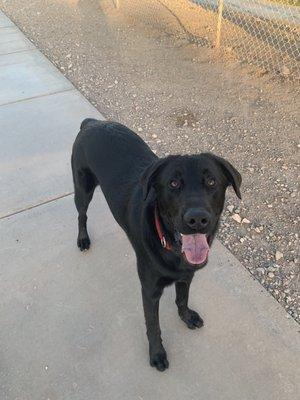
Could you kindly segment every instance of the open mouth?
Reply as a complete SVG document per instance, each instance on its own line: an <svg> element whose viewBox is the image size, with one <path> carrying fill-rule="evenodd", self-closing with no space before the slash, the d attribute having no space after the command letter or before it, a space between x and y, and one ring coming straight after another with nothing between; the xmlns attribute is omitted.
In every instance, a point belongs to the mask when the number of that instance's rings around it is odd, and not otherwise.
<svg viewBox="0 0 300 400"><path fill-rule="evenodd" d="M188 263L194 266L202 266L207 262L209 250L208 238L206 234L197 233L195 234L180 234L181 238L182 246L181 251L184 255Z"/></svg>

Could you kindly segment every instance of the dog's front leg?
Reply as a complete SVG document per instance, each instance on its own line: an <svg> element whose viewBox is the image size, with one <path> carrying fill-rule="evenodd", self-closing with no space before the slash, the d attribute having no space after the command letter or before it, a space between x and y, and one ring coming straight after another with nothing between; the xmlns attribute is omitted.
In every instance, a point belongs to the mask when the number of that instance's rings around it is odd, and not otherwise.
<svg viewBox="0 0 300 400"><path fill-rule="evenodd" d="M175 287L176 285L176 302L178 309L178 313L180 317L186 324L188 328L193 329L202 327L204 323L202 319L197 312L192 310L188 307L188 303L190 284L192 279L188 279L190 280L184 281L176 282Z"/></svg>
<svg viewBox="0 0 300 400"><path fill-rule="evenodd" d="M159 322L159 304L160 298L162 294L162 289L147 291L143 288L142 289L143 304L146 324L147 333L149 344L150 365L156 368L160 371L163 371L168 368L169 365L166 352L162 344L161 333Z"/></svg>

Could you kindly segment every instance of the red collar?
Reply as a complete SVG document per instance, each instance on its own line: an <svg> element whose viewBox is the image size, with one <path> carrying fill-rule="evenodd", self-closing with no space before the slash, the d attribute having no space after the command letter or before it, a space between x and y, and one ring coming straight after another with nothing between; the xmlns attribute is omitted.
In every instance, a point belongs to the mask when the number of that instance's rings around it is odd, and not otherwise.
<svg viewBox="0 0 300 400"><path fill-rule="evenodd" d="M156 230L160 240L162 247L166 249L167 250L171 250L171 246L170 243L168 243L163 233L163 232L159 216L157 204L155 206L155 222Z"/></svg>

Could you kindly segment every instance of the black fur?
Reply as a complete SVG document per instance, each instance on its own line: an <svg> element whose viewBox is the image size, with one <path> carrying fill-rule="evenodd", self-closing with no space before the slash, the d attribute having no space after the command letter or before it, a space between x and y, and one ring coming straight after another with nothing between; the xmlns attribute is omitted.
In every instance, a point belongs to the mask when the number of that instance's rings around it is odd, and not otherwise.
<svg viewBox="0 0 300 400"><path fill-rule="evenodd" d="M181 252L181 245L179 232L183 234L205 233L210 246L217 230L220 215L223 209L226 187L232 185L238 197L240 197L241 176L228 161L208 153L181 156L177 155L159 159L139 136L121 124L113 122L104 122L91 119L87 119L82 122L80 131L73 146L72 167L75 191L75 202L78 212L79 230L77 243L80 250L86 250L91 246L86 226L87 218L86 213L94 192L95 187L99 184L107 201L113 216L126 233L136 253L138 274L141 282L143 303L149 344L150 364L161 371L168 367L167 355L162 344L158 313L159 301L165 286L175 283L176 289L176 303L180 317L190 329L200 328L204 324L199 314L188 308L189 287L195 271L206 265L190 265ZM168 250L162 247L154 224L154 211L157 205L160 220L165 235L172 248Z"/></svg>

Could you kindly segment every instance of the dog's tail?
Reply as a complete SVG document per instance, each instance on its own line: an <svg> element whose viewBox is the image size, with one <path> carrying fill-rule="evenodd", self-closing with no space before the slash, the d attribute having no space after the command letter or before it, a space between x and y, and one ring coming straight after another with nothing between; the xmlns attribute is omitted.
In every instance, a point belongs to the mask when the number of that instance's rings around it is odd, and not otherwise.
<svg viewBox="0 0 300 400"><path fill-rule="evenodd" d="M95 119L91 118L87 118L83 120L80 126L80 130L84 130L85 129L91 124L94 124L99 122Z"/></svg>

